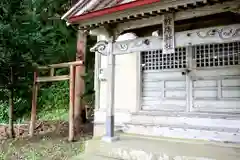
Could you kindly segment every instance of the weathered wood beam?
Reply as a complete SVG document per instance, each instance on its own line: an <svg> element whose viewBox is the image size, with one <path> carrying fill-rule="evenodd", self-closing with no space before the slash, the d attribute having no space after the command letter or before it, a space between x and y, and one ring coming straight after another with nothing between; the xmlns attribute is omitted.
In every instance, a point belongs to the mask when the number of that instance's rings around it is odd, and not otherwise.
<svg viewBox="0 0 240 160"><path fill-rule="evenodd" d="M120 32L120 33L125 30L129 30L137 28L141 28L149 26L161 24L163 20L163 16L162 15L158 15L154 17L146 18L142 19L128 22L119 24L118 26L117 24L117 28L116 30Z"/></svg>
<svg viewBox="0 0 240 160"><path fill-rule="evenodd" d="M55 72L55 68L51 68L50 71L50 76L53 77Z"/></svg>
<svg viewBox="0 0 240 160"><path fill-rule="evenodd" d="M82 61L73 61L75 62L70 62L55 64L48 65L46 66L42 66L38 67L38 69L43 70L43 69L47 69L56 68L54 69L58 68L61 68L73 66L80 66L84 64L84 62Z"/></svg>
<svg viewBox="0 0 240 160"><path fill-rule="evenodd" d="M195 3L186 3L183 5L177 5L173 6L175 10L179 10L175 15L175 21L183 20L192 18L205 16L213 14L222 13L227 11L226 8L232 8L236 7L236 1L225 1L227 2L212 4L214 5L207 5L202 7L196 8L199 4ZM146 18L140 19L138 20L121 23L118 24L116 30L120 32L124 31L125 30L129 30L146 27L155 25L159 25L162 24L163 20L163 14L167 12L167 10L165 9L161 9L153 13L158 14L157 16ZM203 4L206 3L205 1L201 3Z"/></svg>
<svg viewBox="0 0 240 160"><path fill-rule="evenodd" d="M59 76L47 77L39 77L37 78L37 82L49 82L58 81L69 80L69 76L67 75L61 75L63 76Z"/></svg>
<svg viewBox="0 0 240 160"><path fill-rule="evenodd" d="M75 102L74 104L75 100L74 101L75 97L75 69L77 69L73 66L70 66L70 72L69 89L69 134L68 141L72 142L74 139L74 109L75 107L74 108Z"/></svg>
<svg viewBox="0 0 240 160"><path fill-rule="evenodd" d="M75 84L76 68L84 66L84 62L82 58L77 58L77 61L73 62L62 63L58 64L54 64L46 66L42 66L38 67L38 70L46 70L44 69L50 70L50 76L46 77L39 77L37 76L37 72L34 73L34 80L33 91L32 104L31 119L29 131L30 136L34 136L34 131L36 120L36 115L37 97L38 87L38 83L45 82L61 81L65 80L69 80L70 99L69 106L69 135L68 139L69 141L73 141L74 140L75 116L75 109L76 111L75 104L75 100L76 96L75 91ZM58 68L68 68L66 67L70 68L70 75L53 76L55 75L55 69ZM78 74L81 81L82 81L80 75Z"/></svg>

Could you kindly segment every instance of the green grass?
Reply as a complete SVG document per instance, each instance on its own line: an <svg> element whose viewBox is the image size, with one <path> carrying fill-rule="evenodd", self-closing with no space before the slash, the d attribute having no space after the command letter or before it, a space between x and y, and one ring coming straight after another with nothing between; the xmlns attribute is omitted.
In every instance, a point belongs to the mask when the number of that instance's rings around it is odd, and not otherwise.
<svg viewBox="0 0 240 160"><path fill-rule="evenodd" d="M38 119L41 120L57 120L68 121L68 111L69 113L68 109L63 108L59 108L59 109L52 110L38 113Z"/></svg>
<svg viewBox="0 0 240 160"><path fill-rule="evenodd" d="M74 156L78 155L83 152L84 148L84 141L80 141L71 143L68 142L66 138L61 137L57 137L51 138L46 136L41 138L27 139L9 140L1 141L0 148L0 159L3 160L19 159L28 160L65 160L69 159Z"/></svg>
<svg viewBox="0 0 240 160"><path fill-rule="evenodd" d="M35 136L31 139L29 138L10 140L11 139L5 140L0 140L0 160L21 160L19 159L26 160L67 160L78 155L84 151L85 139L89 139L92 135L84 135L79 138L78 136L79 141L70 143L67 141L68 135L68 126L63 125L59 131L55 131L51 133L47 133L47 135L41 136ZM45 112L40 112L38 115L38 120L42 121L46 121L52 124L59 122L63 122L68 120L68 110L64 109L56 109L51 111Z"/></svg>
<svg viewBox="0 0 240 160"><path fill-rule="evenodd" d="M66 160L76 156L83 152L84 148L84 144L85 140L81 140L77 142L71 143L67 142L68 128L63 128L65 135L59 135L59 133L52 133L48 136L35 136L34 138L30 139L3 140L0 140L0 160L21 160L19 159L26 160ZM44 103L42 102L38 104L37 117L37 121L46 121L50 122L55 121L63 122L64 121L68 121L68 104L67 99L68 92L63 92L63 91L55 93L54 87L45 90L44 97L38 97L44 99ZM0 111L0 121L2 120L3 123L8 123L8 118L6 117L8 113L8 107L7 103L0 103L1 110ZM20 117L16 117L16 121L15 124L27 123L30 119L30 110L27 114Z"/></svg>

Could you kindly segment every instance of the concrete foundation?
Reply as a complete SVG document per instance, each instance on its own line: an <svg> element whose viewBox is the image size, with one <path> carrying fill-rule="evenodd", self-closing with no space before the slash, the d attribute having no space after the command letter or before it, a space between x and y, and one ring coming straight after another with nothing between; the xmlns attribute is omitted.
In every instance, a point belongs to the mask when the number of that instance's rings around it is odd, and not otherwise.
<svg viewBox="0 0 240 160"><path fill-rule="evenodd" d="M99 139L95 139L87 142L86 146L86 150L85 154L75 158L76 160L79 159L93 160L98 159L109 160L113 159L130 160L240 160L240 145L234 144L228 144L212 142L201 141L187 140L159 138L148 137L144 137L132 135L121 134L120 136L121 140L110 144L102 141Z"/></svg>

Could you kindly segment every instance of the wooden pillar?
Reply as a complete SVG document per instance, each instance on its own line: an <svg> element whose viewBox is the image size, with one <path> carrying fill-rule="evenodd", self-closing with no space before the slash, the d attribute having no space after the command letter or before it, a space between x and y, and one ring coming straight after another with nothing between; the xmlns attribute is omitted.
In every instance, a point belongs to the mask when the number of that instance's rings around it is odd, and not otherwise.
<svg viewBox="0 0 240 160"><path fill-rule="evenodd" d="M84 108L81 98L81 97L84 92L85 87L84 86L84 81L81 76L85 74L85 66L84 64L80 66L76 66L76 70L75 85L75 93L74 112L74 122L77 134L78 132L79 134L80 124L82 123L82 119L81 117L82 111ZM84 63L85 59L86 49L87 33L81 30L79 30L78 33L77 42L77 46L76 61L83 61Z"/></svg>
<svg viewBox="0 0 240 160"><path fill-rule="evenodd" d="M71 65L70 68L69 86L69 135L68 139L70 142L74 140L74 113L75 97L75 66Z"/></svg>
<svg viewBox="0 0 240 160"><path fill-rule="evenodd" d="M111 29L107 30L109 31L104 30L107 31L104 33L108 33L109 37L108 35L109 38L111 34L111 37L108 42L106 41L99 41L95 46L91 48L91 52L95 52L96 54L100 54L104 56L107 56L107 101L106 120L105 124L106 128L106 135L101 139L106 142L111 142L115 141L119 139L119 137L115 136L114 133L114 128L115 124L114 120L115 118L114 113L115 107L114 109L115 97L115 60L116 55L114 55L113 45L114 43L115 37L113 33L112 34ZM107 48L107 50L106 50L98 49L103 46Z"/></svg>
<svg viewBox="0 0 240 160"><path fill-rule="evenodd" d="M117 138L114 134L114 128L115 124L114 120L115 118L114 113L115 93L115 56L113 53L113 38L110 39L108 46L108 64L107 69L108 71L107 86L108 99L107 104L106 123L106 134L104 138L103 136L103 141L110 142L112 142L118 140L118 136Z"/></svg>
<svg viewBox="0 0 240 160"><path fill-rule="evenodd" d="M94 84L95 98L94 96L95 100L95 109L99 109L100 107L100 85L101 83L99 79L99 70L101 67L101 54L100 54L96 52L95 53L95 67L94 71L95 69L94 74ZM98 40L98 41L102 39L99 38L101 36L98 36Z"/></svg>
<svg viewBox="0 0 240 160"><path fill-rule="evenodd" d="M34 75L34 79L32 91L32 105L31 114L31 118L29 130L29 135L32 137L34 134L35 125L36 121L36 117L37 103L38 88L37 79L37 73L35 70Z"/></svg>

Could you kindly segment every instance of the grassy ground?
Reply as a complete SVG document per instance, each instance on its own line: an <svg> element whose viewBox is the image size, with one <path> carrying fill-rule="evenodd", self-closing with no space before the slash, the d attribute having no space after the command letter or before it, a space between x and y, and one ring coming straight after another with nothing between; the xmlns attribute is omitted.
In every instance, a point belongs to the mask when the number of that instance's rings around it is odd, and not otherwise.
<svg viewBox="0 0 240 160"><path fill-rule="evenodd" d="M75 142L71 142L71 143L67 141L67 137L63 137L54 135L38 137L35 137L31 139L24 139L6 140L2 140L0 146L0 160L67 160L74 156L78 155L84 151L85 141L87 137L81 139Z"/></svg>
<svg viewBox="0 0 240 160"><path fill-rule="evenodd" d="M9 140L2 142L1 146L0 159L3 160L56 160L65 160L69 159L73 156L75 156L82 152L84 149L84 141L74 142L75 143L70 143L63 139L58 137L59 138L45 138L47 137L36 140Z"/></svg>
<svg viewBox="0 0 240 160"><path fill-rule="evenodd" d="M87 127L86 131L84 131L80 134L83 134L78 140L77 142L70 143L67 141L68 135L68 125L63 127L59 131L52 133L48 133L48 135L40 136L36 136L30 139L26 138L20 138L12 140L8 139L9 140L0 140L0 160L67 160L83 152L85 140L91 138L92 127ZM68 109L59 107L59 109L55 109L48 111L38 112L38 120L43 121L68 121ZM29 121L27 118L20 121Z"/></svg>
<svg viewBox="0 0 240 160"><path fill-rule="evenodd" d="M61 131L57 132L48 133L44 135L37 135L32 138L20 138L12 140L8 139L9 140L0 140L0 160L67 160L74 156L78 155L84 151L85 141L91 138L92 134L92 124L86 124L82 129L82 133L77 137L78 141L69 143L67 140L68 138L68 127L66 126L61 128Z"/></svg>

